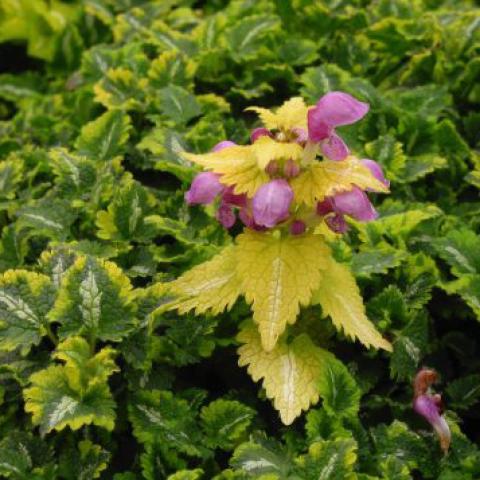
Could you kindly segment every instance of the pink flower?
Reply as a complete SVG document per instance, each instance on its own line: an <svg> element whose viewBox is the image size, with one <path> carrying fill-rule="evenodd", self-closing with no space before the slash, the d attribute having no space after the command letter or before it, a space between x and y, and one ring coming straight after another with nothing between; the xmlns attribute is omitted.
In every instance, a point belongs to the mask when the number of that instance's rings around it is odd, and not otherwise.
<svg viewBox="0 0 480 480"><path fill-rule="evenodd" d="M422 368L417 374L414 383L414 393L413 408L415 412L422 416L431 424L438 436L440 441L440 445L445 454L447 453L451 442L451 433L447 422L442 414L442 403L440 394L430 394L430 385L436 381L437 375L435 371L427 368Z"/></svg>
<svg viewBox="0 0 480 480"><path fill-rule="evenodd" d="M204 204L204 205L212 203L218 194L219 194L224 190L224 186L220 183L219 178L220 176L211 172L202 172L197 175L192 182L189 190L185 194L185 199L188 205L200 204Z"/></svg>
<svg viewBox="0 0 480 480"><path fill-rule="evenodd" d="M287 179L290 179L295 177L299 175L300 172L300 168L298 164L293 160L292 159L288 159L285 163L284 168L284 174Z"/></svg>
<svg viewBox="0 0 480 480"><path fill-rule="evenodd" d="M332 212L341 215L347 215L359 221L367 222L375 219L379 216L365 193L365 192L355 186L354 189L350 191L339 193L332 197L327 197L321 202L317 203L317 214L324 216Z"/></svg>
<svg viewBox="0 0 480 480"><path fill-rule="evenodd" d="M344 216L340 214L333 214L335 215L326 217L325 221L328 227L334 232L338 234L342 234L346 233L348 229L348 225L346 221Z"/></svg>
<svg viewBox="0 0 480 480"><path fill-rule="evenodd" d="M216 219L221 223L223 227L227 228L231 228L235 223L236 219L232 206L226 203L222 202L216 213Z"/></svg>
<svg viewBox="0 0 480 480"><path fill-rule="evenodd" d="M335 127L352 124L356 122L365 116L369 109L369 105L356 99L347 93L334 91L326 94L318 101L315 107L308 112L308 130L310 142L322 142L322 151L324 155L333 160L343 160L349 153L348 148L341 138L335 133Z"/></svg>
<svg viewBox="0 0 480 480"><path fill-rule="evenodd" d="M369 159L363 159L362 158L361 163L368 168L374 177L382 183L388 188L390 186L390 182L389 180L385 178L382 168L378 163L373 160Z"/></svg>
<svg viewBox="0 0 480 480"><path fill-rule="evenodd" d="M275 179L261 186L255 194L252 201L253 219L257 225L271 228L288 217L289 213L289 209L294 197L293 191L286 180L282 179Z"/></svg>

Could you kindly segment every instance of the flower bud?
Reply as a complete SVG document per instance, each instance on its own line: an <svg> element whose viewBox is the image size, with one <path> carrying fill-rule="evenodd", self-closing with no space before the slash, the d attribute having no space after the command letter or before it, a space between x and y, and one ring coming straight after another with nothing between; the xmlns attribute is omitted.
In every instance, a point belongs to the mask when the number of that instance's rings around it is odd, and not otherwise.
<svg viewBox="0 0 480 480"><path fill-rule="evenodd" d="M290 233L293 235L299 235L303 234L306 230L306 225L303 221L299 220L294 220L290 226Z"/></svg>
<svg viewBox="0 0 480 480"><path fill-rule="evenodd" d="M253 217L256 224L260 226L264 226L269 228L273 227L278 223L286 219L289 214L289 209L294 196L293 192L288 182L283 179L275 179L261 186L255 194L252 201Z"/></svg>
<svg viewBox="0 0 480 480"><path fill-rule="evenodd" d="M250 138L252 143L253 143L259 138L262 136L267 136L272 137L272 135L270 131L268 129L264 128L255 128L251 133Z"/></svg>
<svg viewBox="0 0 480 480"><path fill-rule="evenodd" d="M323 141L321 147L323 155L331 160L338 161L344 160L350 153L349 149L342 139L337 134L333 133L329 137L329 138Z"/></svg>
<svg viewBox="0 0 480 480"><path fill-rule="evenodd" d="M390 182L389 180L385 178L382 168L378 163L373 160L369 159L363 159L362 158L361 163L368 168L374 177L382 183L388 188L390 186Z"/></svg>
<svg viewBox="0 0 480 480"><path fill-rule="evenodd" d="M336 215L329 216L325 218L325 221L328 227L334 232L338 234L342 234L346 233L348 229L348 225L343 215L339 214L334 214Z"/></svg>
<svg viewBox="0 0 480 480"><path fill-rule="evenodd" d="M212 149L212 152L217 152L229 147L236 146L237 144L233 142L228 140L224 140L215 145Z"/></svg>
<svg viewBox="0 0 480 480"><path fill-rule="evenodd" d="M318 215L323 216L324 216L334 211L334 206L332 201L332 197L325 197L325 198L322 202L318 202L317 205L316 210Z"/></svg>
<svg viewBox="0 0 480 480"><path fill-rule="evenodd" d="M231 228L235 223L236 219L235 215L231 206L227 204L222 202L219 208L216 213L216 219L221 223L223 227L227 228Z"/></svg>
<svg viewBox="0 0 480 480"><path fill-rule="evenodd" d="M288 159L285 163L284 168L284 174L287 179L290 179L296 177L300 172L300 168L298 164L293 160L292 159Z"/></svg>
<svg viewBox="0 0 480 480"><path fill-rule="evenodd" d="M193 180L189 190L185 194L185 199L188 205L201 204L209 204L213 202L216 196L224 190L224 186L219 181L219 175L211 172L201 172Z"/></svg>
<svg viewBox="0 0 480 480"><path fill-rule="evenodd" d="M265 168L265 172L271 177L275 176L278 172L279 168L278 162L275 160L271 160L267 165Z"/></svg>

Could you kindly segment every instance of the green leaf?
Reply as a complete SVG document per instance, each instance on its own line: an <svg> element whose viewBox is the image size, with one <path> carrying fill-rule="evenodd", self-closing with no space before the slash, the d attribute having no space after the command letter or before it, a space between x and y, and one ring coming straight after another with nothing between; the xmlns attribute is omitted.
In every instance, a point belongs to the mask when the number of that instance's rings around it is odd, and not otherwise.
<svg viewBox="0 0 480 480"><path fill-rule="evenodd" d="M114 198L110 203L107 211L101 211L97 213L96 223L99 228L97 235L100 238L105 240L128 241L146 241L152 238L156 230L145 222L145 217L152 212L156 203L154 197L149 194L147 190L135 181L129 181L116 190Z"/></svg>
<svg viewBox="0 0 480 480"><path fill-rule="evenodd" d="M374 274L386 274L390 268L398 267L407 256L407 253L401 250L395 249L386 243L377 245L373 248L364 248L359 252L354 254L351 261L351 269L354 275L369 277Z"/></svg>
<svg viewBox="0 0 480 480"><path fill-rule="evenodd" d="M194 457L203 457L207 452L203 444L201 433L197 427L194 414L187 401L176 397L171 392L156 390L150 391L139 391L129 405L129 418L133 425L134 435L140 442L149 444L158 443L163 443L169 447Z"/></svg>
<svg viewBox="0 0 480 480"><path fill-rule="evenodd" d="M407 164L407 158L403 150L403 145L399 142L391 135L384 135L365 145L365 150L369 158L375 159L378 162L384 167L387 178L394 180L399 179L403 179L405 175L404 171Z"/></svg>
<svg viewBox="0 0 480 480"><path fill-rule="evenodd" d="M193 470L183 470L179 471L174 474L170 475L167 479L168 480L200 480L205 472L201 469L195 469Z"/></svg>
<svg viewBox="0 0 480 480"><path fill-rule="evenodd" d="M73 449L61 458L60 470L62 477L68 480L89 480L99 478L103 471L107 468L110 457L110 453L98 445L89 440L83 440L78 443L77 448Z"/></svg>
<svg viewBox="0 0 480 480"><path fill-rule="evenodd" d="M275 441L260 437L256 437L251 441L240 445L235 451L230 460L230 464L236 469L242 470L248 474L249 478L258 479L263 478L262 475L272 475L272 477L265 477L265 479L269 478L273 479L277 478L286 479L291 468L291 461L288 455Z"/></svg>
<svg viewBox="0 0 480 480"><path fill-rule="evenodd" d="M256 56L259 50L263 47L265 37L275 32L279 26L279 18L273 15L252 15L235 22L233 26L229 28L226 34L227 38L228 46L233 56L239 60L244 60Z"/></svg>
<svg viewBox="0 0 480 480"><path fill-rule="evenodd" d="M62 278L58 295L53 308L49 315L50 320L61 323L59 334L62 339L71 335L86 334L91 341L95 339L119 341L131 331L136 323L134 316L134 309L132 287L129 280L114 263L90 257L80 256L75 261Z"/></svg>
<svg viewBox="0 0 480 480"><path fill-rule="evenodd" d="M448 166L448 162L446 158L435 154L425 154L420 156L409 157L405 165L405 169L402 180L408 183L415 181L424 177L428 174L438 169L446 168Z"/></svg>
<svg viewBox="0 0 480 480"><path fill-rule="evenodd" d="M360 401L361 393L355 381L344 364L337 360L331 360L325 366L325 370L319 379L319 388L321 392L323 401L323 406L329 414L339 417L347 417L354 418L357 416L360 405Z"/></svg>
<svg viewBox="0 0 480 480"><path fill-rule="evenodd" d="M23 354L27 353L33 345L38 345L49 329L47 315L53 304L55 296L55 290L53 284L47 276L23 270L9 270L0 276L0 349L8 351L20 348Z"/></svg>
<svg viewBox="0 0 480 480"><path fill-rule="evenodd" d="M85 125L82 129L80 134L74 146L79 150L81 154L86 155L95 160L110 160L123 152L123 148L128 140L131 126L130 119L126 114L119 110L113 110L106 112L95 120Z"/></svg>
<svg viewBox="0 0 480 480"><path fill-rule="evenodd" d="M480 318L480 274L464 274L457 280L447 283L441 285L446 292L450 294L456 294L460 295L473 311L479 320Z"/></svg>
<svg viewBox="0 0 480 480"><path fill-rule="evenodd" d="M167 87L171 84L187 88L191 86L196 67L195 62L178 51L170 50L162 53L155 59L151 62L148 74L150 85L154 88L162 88Z"/></svg>
<svg viewBox="0 0 480 480"><path fill-rule="evenodd" d="M110 375L119 370L113 359L115 351L107 346L93 356L87 342L82 337L71 337L58 345L53 357L63 361L65 365L52 365L33 374L30 378L31 386L24 390L25 406L26 411L33 414L32 420L35 425L39 425L42 436L53 430L61 431L68 426L73 430L77 430L85 425L92 424L111 430L114 426L115 415L114 411L115 405L108 386L107 380Z"/></svg>
<svg viewBox="0 0 480 480"><path fill-rule="evenodd" d="M218 399L202 409L201 414L203 429L208 440L208 444L213 448L220 448L224 450L231 450L246 433L249 426L254 415L254 411L250 408L237 401Z"/></svg>
<svg viewBox="0 0 480 480"><path fill-rule="evenodd" d="M45 442L29 433L17 431L9 431L0 442L0 475L14 480L37 479L43 478L32 475L34 472L39 473L40 467L47 467L52 460L52 451Z"/></svg>
<svg viewBox="0 0 480 480"><path fill-rule="evenodd" d="M454 275L459 276L463 274L469 274L480 273L480 237L476 235L473 231L466 228L462 228L450 231L445 237L434 240L434 246L436 251L450 266Z"/></svg>
<svg viewBox="0 0 480 480"><path fill-rule="evenodd" d="M201 114L201 108L194 95L183 88L175 85L170 85L170 86L160 89L158 93L159 99L159 107L163 114L177 124L185 124L191 119Z"/></svg>
<svg viewBox="0 0 480 480"><path fill-rule="evenodd" d="M451 399L449 403L453 409L467 409L471 407L480 400L480 374L471 374L453 381L449 383L446 389L447 393Z"/></svg>
<svg viewBox="0 0 480 480"><path fill-rule="evenodd" d="M354 471L354 467L357 459L356 450L357 446L354 440L350 439L339 439L331 441L318 441L309 446L308 454L302 456L297 459L298 471L302 478L306 480L328 479L331 480L354 480L358 477Z"/></svg>

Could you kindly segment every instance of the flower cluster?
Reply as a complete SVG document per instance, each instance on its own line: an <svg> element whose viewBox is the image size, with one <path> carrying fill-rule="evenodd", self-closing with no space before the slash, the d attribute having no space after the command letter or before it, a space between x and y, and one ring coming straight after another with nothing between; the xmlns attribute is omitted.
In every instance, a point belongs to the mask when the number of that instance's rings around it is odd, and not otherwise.
<svg viewBox="0 0 480 480"><path fill-rule="evenodd" d="M433 394L430 390L432 384L436 383L438 376L435 370L426 368L422 368L417 374L414 381L414 391L413 408L415 412L424 417L432 426L436 432L439 438L442 450L447 453L450 445L451 435L448 424L442 414L443 408L441 395L437 393Z"/></svg>
<svg viewBox="0 0 480 480"><path fill-rule="evenodd" d="M263 109L251 108L260 114L265 126L251 131L251 151L230 141L222 141L213 148L212 153L219 153L225 150L231 151L234 164L238 155L245 159L248 152L258 159L259 173L266 178L250 196L244 191L238 193L238 184L229 184L221 173L215 170L201 173L195 177L185 197L188 205L218 203L216 218L227 229L236 223L236 213L246 227L256 230L263 230L285 225L293 235L301 234L323 221L335 233L344 233L347 229L346 216L365 223L375 219L377 214L365 191L387 191L389 186L380 166L374 160L353 158L348 147L336 131L336 127L355 123L366 115L369 109L368 105L343 92L330 92L325 95L312 107L306 107L301 99L291 99L275 113ZM314 208L307 208L296 197L293 182L318 161L319 153L325 161L336 162L354 161L372 177L377 187L361 187L353 181L347 186L331 189L333 194L319 197Z"/></svg>

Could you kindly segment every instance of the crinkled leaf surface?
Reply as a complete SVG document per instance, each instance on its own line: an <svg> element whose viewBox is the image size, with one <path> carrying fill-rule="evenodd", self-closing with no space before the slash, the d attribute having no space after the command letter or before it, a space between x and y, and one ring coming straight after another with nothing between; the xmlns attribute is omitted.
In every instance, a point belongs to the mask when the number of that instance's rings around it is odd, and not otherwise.
<svg viewBox="0 0 480 480"><path fill-rule="evenodd" d="M88 344L82 337L71 337L59 345L53 356L57 359L63 361L64 365L52 365L33 374L30 378L31 386L24 390L25 410L33 415L32 419L33 423L40 426L40 433L45 434L53 430L61 431L67 426L74 430L80 429L83 425L94 424L112 430L114 426L115 414L115 403L112 398L107 381L109 376L118 369L113 359L115 351L107 346L96 354L92 354Z"/></svg>
<svg viewBox="0 0 480 480"><path fill-rule="evenodd" d="M112 262L80 255L66 272L61 280L59 292L53 308L49 315L50 320L61 323L59 331L61 338L65 338L70 335L85 334L92 338L106 340L119 341L130 332L136 323L134 315L135 306L133 302L132 287L129 280L117 265Z"/></svg>

